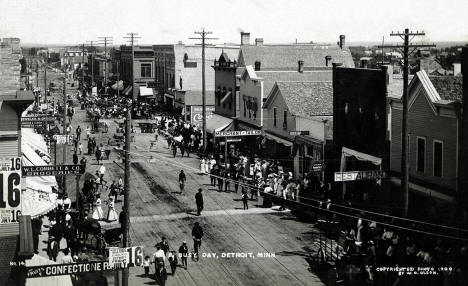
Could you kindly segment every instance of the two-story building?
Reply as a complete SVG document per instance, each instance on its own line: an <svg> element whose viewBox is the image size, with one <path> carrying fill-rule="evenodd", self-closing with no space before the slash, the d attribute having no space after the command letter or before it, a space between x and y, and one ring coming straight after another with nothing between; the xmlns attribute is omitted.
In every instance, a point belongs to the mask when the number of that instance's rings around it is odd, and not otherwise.
<svg viewBox="0 0 468 286"><path fill-rule="evenodd" d="M263 106L264 110L263 125L263 129L265 133L265 137L262 141L265 157L281 161L283 166L287 169L294 172L296 176L312 171L312 167L315 162L323 160L324 149L326 141L332 139L333 100L332 81L276 81L267 98ZM298 148L292 148L296 139L296 135L289 133L292 131L308 131L315 137L303 136L302 142L306 144Z"/></svg>
<svg viewBox="0 0 468 286"><path fill-rule="evenodd" d="M241 75L239 81L239 111L234 128L237 130L253 130L251 129L261 130L264 125L264 110L262 107L276 81L287 82L331 81L332 77L332 69L328 68L304 69L303 62L299 61L297 64L297 69L255 71L254 66L246 66ZM261 155L263 149L259 142L260 137L249 136L243 139L242 144L237 144L250 153ZM321 138L324 133L320 133L316 137ZM217 101L218 106L223 99ZM314 137L314 134L309 134L308 136Z"/></svg>
<svg viewBox="0 0 468 286"><path fill-rule="evenodd" d="M409 85L408 102L407 136L410 198L409 212L416 210L425 214L430 220L437 221L454 215L453 211L458 192L465 192L458 189L460 144L459 144L460 136L466 136L466 131L460 129L462 117L461 107L462 99L462 76L429 76L423 69L415 74ZM402 103L400 94L389 94L388 98L391 126L390 170L396 175L390 179L397 187L400 183L401 161L401 143L403 139L401 134L402 110Z"/></svg>
<svg viewBox="0 0 468 286"><path fill-rule="evenodd" d="M132 46L122 45L120 48L120 53L116 54L120 55L119 66L120 79L124 82L126 88L122 94L126 96L130 96L134 99L136 99L140 96L149 96L153 95L153 89L156 81L155 76L155 61L153 47L151 46L133 46L133 57L132 54ZM150 88L151 93L148 93L148 88ZM134 86L131 85L133 81Z"/></svg>
<svg viewBox="0 0 468 286"><path fill-rule="evenodd" d="M333 172L346 171L388 170L389 162L389 133L387 113L387 93L389 89L402 93L402 80L394 79L391 66L383 66L379 69L355 68L342 67L334 64L333 71L333 157L341 159L328 162L328 181L333 182ZM371 201L378 196L382 197L380 181L372 180L358 181L334 183L335 197L356 202Z"/></svg>
<svg viewBox="0 0 468 286"><path fill-rule="evenodd" d="M167 108L171 109L176 106L180 106L182 103L176 104L175 102L176 96L180 101L181 95L188 102L201 102L202 92L202 47L198 45L190 45L179 42L178 44L172 45L153 45L156 67L156 80L158 84L158 89L163 98ZM230 45L211 45L205 47L205 87L207 102L208 105L213 106L212 100L215 89L214 70L209 68L209 64L222 52L232 57L236 56L239 50L238 46Z"/></svg>

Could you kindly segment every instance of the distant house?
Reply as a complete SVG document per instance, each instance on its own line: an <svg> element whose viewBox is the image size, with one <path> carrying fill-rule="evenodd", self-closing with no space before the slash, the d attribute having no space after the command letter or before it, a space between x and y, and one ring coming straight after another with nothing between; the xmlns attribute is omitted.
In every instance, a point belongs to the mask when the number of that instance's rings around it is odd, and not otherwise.
<svg viewBox="0 0 468 286"><path fill-rule="evenodd" d="M288 82L278 81L274 85L263 107L265 109L264 124L263 128L266 136L264 142L266 153L266 158L270 157L282 160L285 167L294 170L295 175L299 175L312 171L312 163L322 161L324 157L324 149L326 141L332 139L333 102L332 81L322 81L308 82L304 81ZM314 136L301 136L301 143L299 148L292 148L296 139L296 135L291 135L289 131L308 131ZM291 165L291 157L295 158Z"/></svg>
<svg viewBox="0 0 468 286"><path fill-rule="evenodd" d="M423 197L435 198L439 201L450 204L454 203L457 188L459 143L461 114L462 90L462 76L429 76L425 70L421 70L414 76L409 85L408 108L408 151L409 161L410 189ZM390 169L398 175L401 171L401 135L402 103L400 94L389 94L388 100L391 119L391 130ZM433 201L428 201L426 206L434 207ZM399 184L399 179L395 177L393 181ZM425 203L421 198L420 203L423 208ZM450 209L446 209L441 213L446 213Z"/></svg>

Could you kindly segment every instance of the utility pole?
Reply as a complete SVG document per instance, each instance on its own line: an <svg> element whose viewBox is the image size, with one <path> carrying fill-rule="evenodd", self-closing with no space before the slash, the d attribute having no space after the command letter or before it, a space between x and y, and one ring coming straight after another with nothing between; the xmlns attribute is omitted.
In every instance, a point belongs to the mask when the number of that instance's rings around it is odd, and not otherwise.
<svg viewBox="0 0 468 286"><path fill-rule="evenodd" d="M47 109L48 108L47 91L48 93L47 84L47 58L44 64L44 100L47 105Z"/></svg>
<svg viewBox="0 0 468 286"><path fill-rule="evenodd" d="M130 177L130 160L131 128L131 115L133 108L134 102L133 93L131 102L127 102L126 124L125 129L125 157L124 155L125 160L124 173L125 171L124 184L124 203L123 210L124 214L123 237L123 248L129 247L131 243L129 237L130 218L129 205ZM135 40L142 37L137 37L138 33L127 33L128 37L124 37L131 43L131 50L132 58L131 71L132 77L131 75L132 94L134 91L134 46ZM128 281L129 273L128 268L124 268L122 272L122 286L129 286Z"/></svg>
<svg viewBox="0 0 468 286"><path fill-rule="evenodd" d="M132 33L127 33L128 36L127 37L123 37L129 41L131 45L131 76L132 96L132 108L133 110L134 102L134 98L133 94L135 94L135 88L134 84L135 80L134 69L134 60L135 62L134 55L134 46L135 42L137 39L141 39L141 37L138 37L138 33L136 33L130 32Z"/></svg>
<svg viewBox="0 0 468 286"><path fill-rule="evenodd" d="M67 105L66 86L66 71L65 73L64 80L63 85L64 83L63 92L63 101L64 105L63 114L63 135L67 135L66 128L67 130ZM67 192L66 175L62 175L62 183L63 181L62 192L63 194ZM67 144L63 144L63 164L61 165L65 165L66 163Z"/></svg>
<svg viewBox="0 0 468 286"><path fill-rule="evenodd" d="M126 120L125 131L125 145L124 156L125 160L124 171L124 206L123 204L124 219L122 229L123 227L123 247L125 248L130 246L129 235L130 220L129 203L130 179L130 160L131 128L131 118L132 104L129 102L127 102ZM128 286L128 279L129 273L128 268L124 268L122 275L122 286Z"/></svg>
<svg viewBox="0 0 468 286"><path fill-rule="evenodd" d="M108 75L107 60L108 62L107 53L107 44L112 44L112 37L99 37L104 44L104 57L105 61L104 68L104 95L107 95L107 81ZM102 42L101 43L102 45Z"/></svg>
<svg viewBox="0 0 468 286"><path fill-rule="evenodd" d="M84 61L85 49L85 45L83 42L82 47L82 56L81 71L81 75L82 75L81 80L82 84L81 82L82 96L86 95L85 94L84 77Z"/></svg>
<svg viewBox="0 0 468 286"><path fill-rule="evenodd" d="M117 96L119 99L120 95L120 90L119 86L120 78L119 61L119 60L116 61L117 67Z"/></svg>
<svg viewBox="0 0 468 286"><path fill-rule="evenodd" d="M92 73L91 78L91 89L93 88L94 80L94 55L93 42L95 41L87 41L90 43L91 51L91 75Z"/></svg>
<svg viewBox="0 0 468 286"><path fill-rule="evenodd" d="M213 33L210 31L206 31L203 27L201 31L196 31L193 33L200 35L200 37L192 37L189 39L195 39L200 40L203 42L201 43L202 49L202 118L203 140L203 151L206 151L207 146L206 133L206 101L205 78L205 52L206 40L216 40L219 38L210 38L206 36Z"/></svg>
<svg viewBox="0 0 468 286"><path fill-rule="evenodd" d="M404 216L407 217L409 205L409 189L408 185L409 183L408 160L408 132L407 128L408 114L408 92L409 56L419 48L424 48L435 47L435 44L409 44L416 36L423 36L426 34L422 31L410 32L408 28L406 28L403 33L399 32L392 32L389 36L398 36L403 39L404 43L403 45L382 45L378 48L396 48L403 49L403 88L402 103L403 107L402 116L402 129L401 133L402 137L401 164L401 188L404 198ZM411 48L411 52L408 50Z"/></svg>

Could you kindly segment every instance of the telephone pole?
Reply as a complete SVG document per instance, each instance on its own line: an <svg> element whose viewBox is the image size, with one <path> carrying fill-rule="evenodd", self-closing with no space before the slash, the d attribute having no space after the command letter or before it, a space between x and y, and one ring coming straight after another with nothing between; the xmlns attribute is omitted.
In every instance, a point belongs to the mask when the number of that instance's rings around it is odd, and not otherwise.
<svg viewBox="0 0 468 286"><path fill-rule="evenodd" d="M130 222L129 202L130 180L130 160L131 128L131 116L132 106L131 102L127 101L126 112L125 138L124 161L125 159L124 170L124 206L123 204L124 219L122 228L123 230L123 247L125 248L130 246L129 232ZM122 286L128 286L128 281L129 273L128 268L124 268L122 274Z"/></svg>
<svg viewBox="0 0 468 286"><path fill-rule="evenodd" d="M64 105L63 110L63 135L67 135L67 105L66 86L66 72L65 72L63 85L64 83L63 92L63 101ZM63 184L62 189L62 193L65 194L67 192L66 175L62 175L62 180ZM67 143L63 144L63 162L62 166L66 164Z"/></svg>
<svg viewBox="0 0 468 286"><path fill-rule="evenodd" d="M93 45L94 41L88 41L89 44L90 42L91 52L91 89L93 88L94 82L94 52ZM92 89L91 92L92 94Z"/></svg>
<svg viewBox="0 0 468 286"><path fill-rule="evenodd" d="M392 32L389 36L398 36L404 40L403 45L382 45L378 48L397 48L403 50L403 88L402 103L403 107L402 116L402 132L401 130L402 138L401 161L401 188L404 198L404 216L407 217L409 205L409 189L408 185L409 183L408 160L408 133L407 128L408 122L408 94L409 56L419 48L424 48L435 47L435 44L411 44L410 42L417 36L423 36L426 34L422 31L411 32L407 27L403 32Z"/></svg>
<svg viewBox="0 0 468 286"><path fill-rule="evenodd" d="M205 78L205 52L206 40L216 40L219 38L211 38L206 36L213 33L210 31L206 31L203 27L201 31L195 31L194 34L197 34L201 36L199 37L193 37L189 38L192 39L201 40L202 52L202 125L203 133L202 131L203 137L203 151L206 151L207 146L206 133L206 101Z"/></svg>
<svg viewBox="0 0 468 286"><path fill-rule="evenodd" d="M47 94L48 92L47 85L47 58L44 63L44 103L46 103L48 108Z"/></svg>
<svg viewBox="0 0 468 286"><path fill-rule="evenodd" d="M127 102L127 106L125 132L125 151L124 180L124 203L123 210L124 214L123 237L123 247L125 248L130 246L131 244L129 236L130 218L129 206L130 176L130 158L131 130L132 122L131 115L133 108L134 101L132 94L132 98L131 102ZM141 37L137 37L138 33L128 33L129 37L123 37L130 41L132 49L132 62L131 66L132 76L132 93L134 88L134 74L133 70L134 62L134 43L136 39ZM128 286L129 271L128 268L124 268L122 272L122 286ZM118 88L118 82L117 85Z"/></svg>
<svg viewBox="0 0 468 286"><path fill-rule="evenodd" d="M104 57L105 61L104 68L104 95L107 95L107 81L108 75L107 60L108 62L107 53L107 44L112 44L112 37L99 37L102 45L102 41L104 44Z"/></svg>
<svg viewBox="0 0 468 286"><path fill-rule="evenodd" d="M85 60L84 62L85 50L85 45L83 42L82 47L82 55L81 72L81 82L82 96L86 95L85 94L84 76L84 66Z"/></svg>
<svg viewBox="0 0 468 286"><path fill-rule="evenodd" d="M131 76L132 96L132 108L133 110L134 100L135 88L134 84L135 80L134 71L134 46L135 42L137 39L141 39L141 37L138 37L138 33L136 33L130 32L132 33L127 33L128 36L127 37L123 37L131 44Z"/></svg>

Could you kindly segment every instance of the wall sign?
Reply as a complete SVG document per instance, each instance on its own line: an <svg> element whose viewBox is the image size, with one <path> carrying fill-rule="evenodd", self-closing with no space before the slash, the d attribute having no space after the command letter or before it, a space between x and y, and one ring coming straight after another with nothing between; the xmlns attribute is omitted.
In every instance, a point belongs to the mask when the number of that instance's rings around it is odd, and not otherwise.
<svg viewBox="0 0 468 286"><path fill-rule="evenodd" d="M80 164L81 165L56 165L34 166L26 166L22 167L22 172L25 177L31 176L45 176L68 175L77 175L84 174L85 170L85 166Z"/></svg>
<svg viewBox="0 0 468 286"><path fill-rule="evenodd" d="M15 223L19 221L19 217L21 214L21 170L15 170L13 171L1 171L0 174L0 224Z"/></svg>

